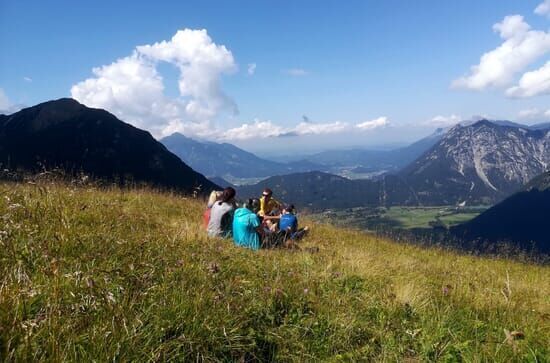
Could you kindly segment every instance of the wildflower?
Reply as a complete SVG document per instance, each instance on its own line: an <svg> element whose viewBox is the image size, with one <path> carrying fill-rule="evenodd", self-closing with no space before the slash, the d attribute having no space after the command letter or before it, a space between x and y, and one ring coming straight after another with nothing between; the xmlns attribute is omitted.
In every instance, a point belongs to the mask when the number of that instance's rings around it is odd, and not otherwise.
<svg viewBox="0 0 550 363"><path fill-rule="evenodd" d="M450 285L449 284L445 285L442 289L443 296L444 295L449 295L451 291L454 288Z"/></svg>
<svg viewBox="0 0 550 363"><path fill-rule="evenodd" d="M410 329L406 330L406 333L410 335L413 339L414 338L423 330L421 329L408 330Z"/></svg>

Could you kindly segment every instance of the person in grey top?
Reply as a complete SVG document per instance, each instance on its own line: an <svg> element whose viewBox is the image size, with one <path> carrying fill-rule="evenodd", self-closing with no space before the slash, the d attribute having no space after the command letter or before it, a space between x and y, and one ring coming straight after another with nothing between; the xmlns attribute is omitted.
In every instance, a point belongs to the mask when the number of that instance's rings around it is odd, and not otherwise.
<svg viewBox="0 0 550 363"><path fill-rule="evenodd" d="M236 190L230 187L226 187L223 191L220 199L213 204L211 209L209 222L207 228L207 232L210 237L222 237L226 238L231 237L232 225L233 212L235 209L235 200Z"/></svg>

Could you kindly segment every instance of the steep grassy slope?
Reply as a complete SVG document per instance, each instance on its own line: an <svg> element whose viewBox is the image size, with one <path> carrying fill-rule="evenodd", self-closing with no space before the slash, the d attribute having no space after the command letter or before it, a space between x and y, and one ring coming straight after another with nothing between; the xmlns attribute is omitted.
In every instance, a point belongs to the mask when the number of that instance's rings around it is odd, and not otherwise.
<svg viewBox="0 0 550 363"><path fill-rule="evenodd" d="M317 224L302 245L302 252L276 251L254 252L234 247L229 241L207 238L200 227L201 204L194 200L147 191L107 191L51 185L26 185L0 184L0 352L1 360L138 361L180 360L241 361L398 361L547 361L549 356L550 268L503 260L462 256L436 249L427 249L396 243L357 232Z"/></svg>

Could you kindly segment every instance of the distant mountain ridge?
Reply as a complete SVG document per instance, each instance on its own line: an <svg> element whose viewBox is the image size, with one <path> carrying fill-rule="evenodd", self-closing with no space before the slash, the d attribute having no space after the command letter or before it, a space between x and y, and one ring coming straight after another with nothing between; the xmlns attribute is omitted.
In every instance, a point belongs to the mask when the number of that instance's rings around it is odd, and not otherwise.
<svg viewBox="0 0 550 363"><path fill-rule="evenodd" d="M113 181L123 184L132 183L146 183L153 186L177 190L190 193L199 190L206 192L217 186L189 167L146 132L123 122L105 110L89 108L72 99L65 98L39 104L25 109L8 116L4 115L0 117L0 163L3 168L33 173L47 169L60 168L69 174L83 172L95 178Z"/></svg>
<svg viewBox="0 0 550 363"><path fill-rule="evenodd" d="M296 204L300 208L306 208L317 211L329 209L351 208L365 206L418 205L414 195L400 178L390 175L378 180L360 179L351 180L347 178L323 172L314 171L309 172L270 177L254 185L244 185L238 187L238 195L243 198L256 197L260 196L264 188L268 187L272 189L275 197L284 202Z"/></svg>
<svg viewBox="0 0 550 363"><path fill-rule="evenodd" d="M221 143L198 141L178 133L175 133L160 140L167 148L196 170L204 174L209 177L236 178L251 178L266 177L297 172L322 169L322 166L307 161L301 162L294 162L286 164L263 159L253 154L228 143Z"/></svg>
<svg viewBox="0 0 550 363"><path fill-rule="evenodd" d="M430 135L419 140L407 146L395 149L387 150L374 150L362 149L340 150L332 150L326 151L309 156L305 159L318 164L336 167L343 166L359 168L363 170L379 170L384 169L388 171L396 171L413 161L420 156L438 142L442 138L445 133L445 129L440 128Z"/></svg>

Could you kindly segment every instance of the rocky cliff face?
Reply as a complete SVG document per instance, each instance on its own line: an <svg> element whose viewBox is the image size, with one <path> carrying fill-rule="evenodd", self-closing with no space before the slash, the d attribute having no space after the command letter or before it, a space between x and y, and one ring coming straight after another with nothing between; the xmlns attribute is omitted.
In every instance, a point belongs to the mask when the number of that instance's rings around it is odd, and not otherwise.
<svg viewBox="0 0 550 363"><path fill-rule="evenodd" d="M466 202L471 204L480 203L493 203L509 195L519 189L531 179L547 170L550 164L550 128L535 130L521 127L499 125L485 120L467 126L457 125L452 129L431 149L405 169L401 174L422 202L431 204L435 201L447 204Z"/></svg>

